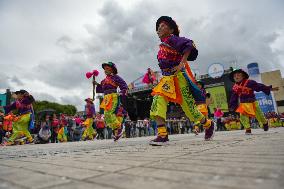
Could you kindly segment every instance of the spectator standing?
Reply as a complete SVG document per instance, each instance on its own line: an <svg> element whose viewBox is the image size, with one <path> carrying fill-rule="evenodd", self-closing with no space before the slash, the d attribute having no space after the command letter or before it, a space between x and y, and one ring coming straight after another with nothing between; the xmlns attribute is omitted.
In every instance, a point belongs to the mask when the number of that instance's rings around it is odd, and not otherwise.
<svg viewBox="0 0 284 189"><path fill-rule="evenodd" d="M222 124L223 126L222 122L222 118L224 114L220 108L217 108L215 112L214 113L214 117L217 121L217 131L223 131L224 130Z"/></svg>
<svg viewBox="0 0 284 189"><path fill-rule="evenodd" d="M56 114L53 114L53 116L51 124L51 142L54 143L58 143L57 134L58 136L59 126L59 120L57 118Z"/></svg>
<svg viewBox="0 0 284 189"><path fill-rule="evenodd" d="M97 139L102 139L106 138L104 136L105 122L103 118L102 119L102 115L98 114L97 113L95 121L96 125L97 135L98 133Z"/></svg>
<svg viewBox="0 0 284 189"><path fill-rule="evenodd" d="M155 135L156 137L157 129L157 125L155 120L151 120L151 122L150 123L153 130L154 137Z"/></svg>
<svg viewBox="0 0 284 189"><path fill-rule="evenodd" d="M131 121L128 116L127 118L124 125L125 125L125 132L126 138L130 138L131 134Z"/></svg>

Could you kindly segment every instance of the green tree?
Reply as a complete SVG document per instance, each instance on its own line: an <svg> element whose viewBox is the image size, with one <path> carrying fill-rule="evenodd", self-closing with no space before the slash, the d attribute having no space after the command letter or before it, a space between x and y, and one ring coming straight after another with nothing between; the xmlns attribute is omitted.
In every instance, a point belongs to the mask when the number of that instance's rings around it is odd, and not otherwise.
<svg viewBox="0 0 284 189"><path fill-rule="evenodd" d="M55 113L58 114L62 113L68 115L72 115L76 114L77 110L75 106L73 105L63 105L58 103L45 101L35 101L35 104L34 102L33 106L35 113L36 113L43 110L48 109L53 109L57 112Z"/></svg>

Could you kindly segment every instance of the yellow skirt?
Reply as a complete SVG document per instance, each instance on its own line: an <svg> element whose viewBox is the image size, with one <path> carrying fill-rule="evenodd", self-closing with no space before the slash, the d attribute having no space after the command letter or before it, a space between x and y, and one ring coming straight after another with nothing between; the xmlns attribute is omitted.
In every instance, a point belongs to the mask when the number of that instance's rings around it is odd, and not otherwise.
<svg viewBox="0 0 284 189"><path fill-rule="evenodd" d="M180 90L178 79L176 75L172 75L168 76L163 76L158 85L153 89L152 94L153 96L158 95L162 96L169 101L172 102L180 104L182 103L182 96Z"/></svg>
<svg viewBox="0 0 284 189"><path fill-rule="evenodd" d="M112 108L113 99L113 95L118 95L114 93L112 93L110 94L105 95L101 104L100 107L101 108L107 111L107 110L111 110Z"/></svg>
<svg viewBox="0 0 284 189"><path fill-rule="evenodd" d="M208 109L206 104L200 104L196 106L198 107L197 108L203 115L208 116Z"/></svg>
<svg viewBox="0 0 284 189"><path fill-rule="evenodd" d="M253 102L251 103L240 103L240 104L236 111L237 112L243 115L245 115L249 117L255 117L256 113L256 105L255 103L257 102Z"/></svg>

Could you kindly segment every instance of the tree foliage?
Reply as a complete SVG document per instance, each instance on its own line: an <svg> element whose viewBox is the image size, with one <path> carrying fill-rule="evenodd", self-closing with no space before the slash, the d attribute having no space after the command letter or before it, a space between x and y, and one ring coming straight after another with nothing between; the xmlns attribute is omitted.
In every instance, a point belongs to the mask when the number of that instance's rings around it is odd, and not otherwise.
<svg viewBox="0 0 284 189"><path fill-rule="evenodd" d="M76 107L73 105L63 105L58 103L45 101L36 101L33 105L33 106L35 113L36 113L43 110L50 109L54 109L56 112L56 114L63 113L67 115L75 115L75 114L77 111Z"/></svg>

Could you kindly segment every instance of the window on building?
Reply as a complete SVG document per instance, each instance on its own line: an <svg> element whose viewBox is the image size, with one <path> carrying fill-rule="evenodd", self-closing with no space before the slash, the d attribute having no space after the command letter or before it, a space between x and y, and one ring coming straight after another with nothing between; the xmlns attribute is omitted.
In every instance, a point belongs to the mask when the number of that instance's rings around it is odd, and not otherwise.
<svg viewBox="0 0 284 189"><path fill-rule="evenodd" d="M280 100L282 101L276 101L278 107L279 106L284 106L284 100Z"/></svg>

